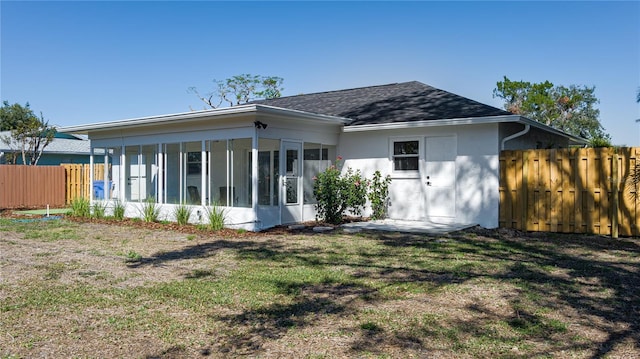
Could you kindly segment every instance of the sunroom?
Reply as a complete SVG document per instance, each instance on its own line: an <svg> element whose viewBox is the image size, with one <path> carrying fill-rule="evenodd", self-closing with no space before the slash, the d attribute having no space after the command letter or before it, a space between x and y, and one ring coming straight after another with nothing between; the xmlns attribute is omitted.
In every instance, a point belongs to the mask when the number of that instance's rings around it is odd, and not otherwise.
<svg viewBox="0 0 640 359"><path fill-rule="evenodd" d="M225 211L225 226L255 231L281 224L302 222L315 219L313 188L313 177L331 165L337 156L336 149L344 119L261 105L245 105L236 107L69 127L59 130L64 132L88 134L92 145L91 164L104 164L105 171L92 171L100 166L91 166L91 185L92 201L104 201L108 212L117 201L125 205L127 217L141 217L144 206L154 205L160 210L159 219L173 221L176 207L182 205L192 206L191 223L207 223L207 210L215 206Z"/></svg>

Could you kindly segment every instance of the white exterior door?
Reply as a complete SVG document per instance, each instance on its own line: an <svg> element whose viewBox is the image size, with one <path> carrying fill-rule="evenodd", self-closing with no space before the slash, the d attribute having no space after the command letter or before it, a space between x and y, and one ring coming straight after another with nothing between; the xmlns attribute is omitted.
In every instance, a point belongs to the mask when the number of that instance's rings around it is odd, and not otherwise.
<svg viewBox="0 0 640 359"><path fill-rule="evenodd" d="M280 168L282 181L281 204L281 221L283 224L300 222L302 219L302 202L303 198L302 193L302 144L298 142L292 142L282 141L281 162Z"/></svg>
<svg viewBox="0 0 640 359"><path fill-rule="evenodd" d="M437 136L425 138L425 161L422 179L425 186L426 206L426 215L428 219L436 217L452 218L456 216L456 168L457 142L455 134L450 136Z"/></svg>

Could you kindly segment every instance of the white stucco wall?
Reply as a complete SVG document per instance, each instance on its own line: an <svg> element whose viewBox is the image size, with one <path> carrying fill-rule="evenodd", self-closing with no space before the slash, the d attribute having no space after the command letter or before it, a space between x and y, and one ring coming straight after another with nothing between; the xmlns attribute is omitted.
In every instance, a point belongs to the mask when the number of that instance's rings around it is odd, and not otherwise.
<svg viewBox="0 0 640 359"><path fill-rule="evenodd" d="M361 170L369 179L376 170L380 170L383 176L391 175L389 217L394 219L413 220L431 220L435 222L452 222L481 225L488 228L498 227L499 203L499 139L498 124L416 128L342 133L337 153L344 158L344 170L349 167ZM455 158L455 215L451 217L428 218L426 208L426 188L424 174L425 151L424 146L425 136L448 136L454 135L456 139L457 156ZM421 164L419 173L406 175L392 172L391 140L420 139L420 160Z"/></svg>

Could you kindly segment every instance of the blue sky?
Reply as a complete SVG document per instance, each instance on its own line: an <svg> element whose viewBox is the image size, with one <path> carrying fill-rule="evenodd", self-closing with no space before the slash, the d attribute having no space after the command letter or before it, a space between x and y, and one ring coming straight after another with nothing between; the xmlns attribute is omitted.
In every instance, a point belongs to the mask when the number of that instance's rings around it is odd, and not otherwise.
<svg viewBox="0 0 640 359"><path fill-rule="evenodd" d="M211 81L244 73L284 77L284 96L416 80L497 107L503 104L491 95L496 83L505 75L511 79L538 82L548 80L558 85L595 85L603 125L615 144L640 146L640 129L634 121L640 117L640 106L634 101L640 82L640 1L615 2L431 2L155 2L103 1L39 2L2 0L0 4L0 98L11 103L27 102L53 124L64 126L181 112L204 108L198 99L186 90L192 85L204 93L213 88Z"/></svg>

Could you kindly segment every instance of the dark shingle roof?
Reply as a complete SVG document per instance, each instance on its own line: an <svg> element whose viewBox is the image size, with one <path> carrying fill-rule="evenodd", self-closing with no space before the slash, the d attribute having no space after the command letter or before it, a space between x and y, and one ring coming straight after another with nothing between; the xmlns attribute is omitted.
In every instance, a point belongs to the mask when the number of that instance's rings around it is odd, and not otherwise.
<svg viewBox="0 0 640 359"><path fill-rule="evenodd" d="M319 114L335 116L347 118L352 120L348 125L382 124L387 123L477 117L511 115L509 112L445 91L424 84L416 81L359 88L285 97L256 101L255 103Z"/></svg>

